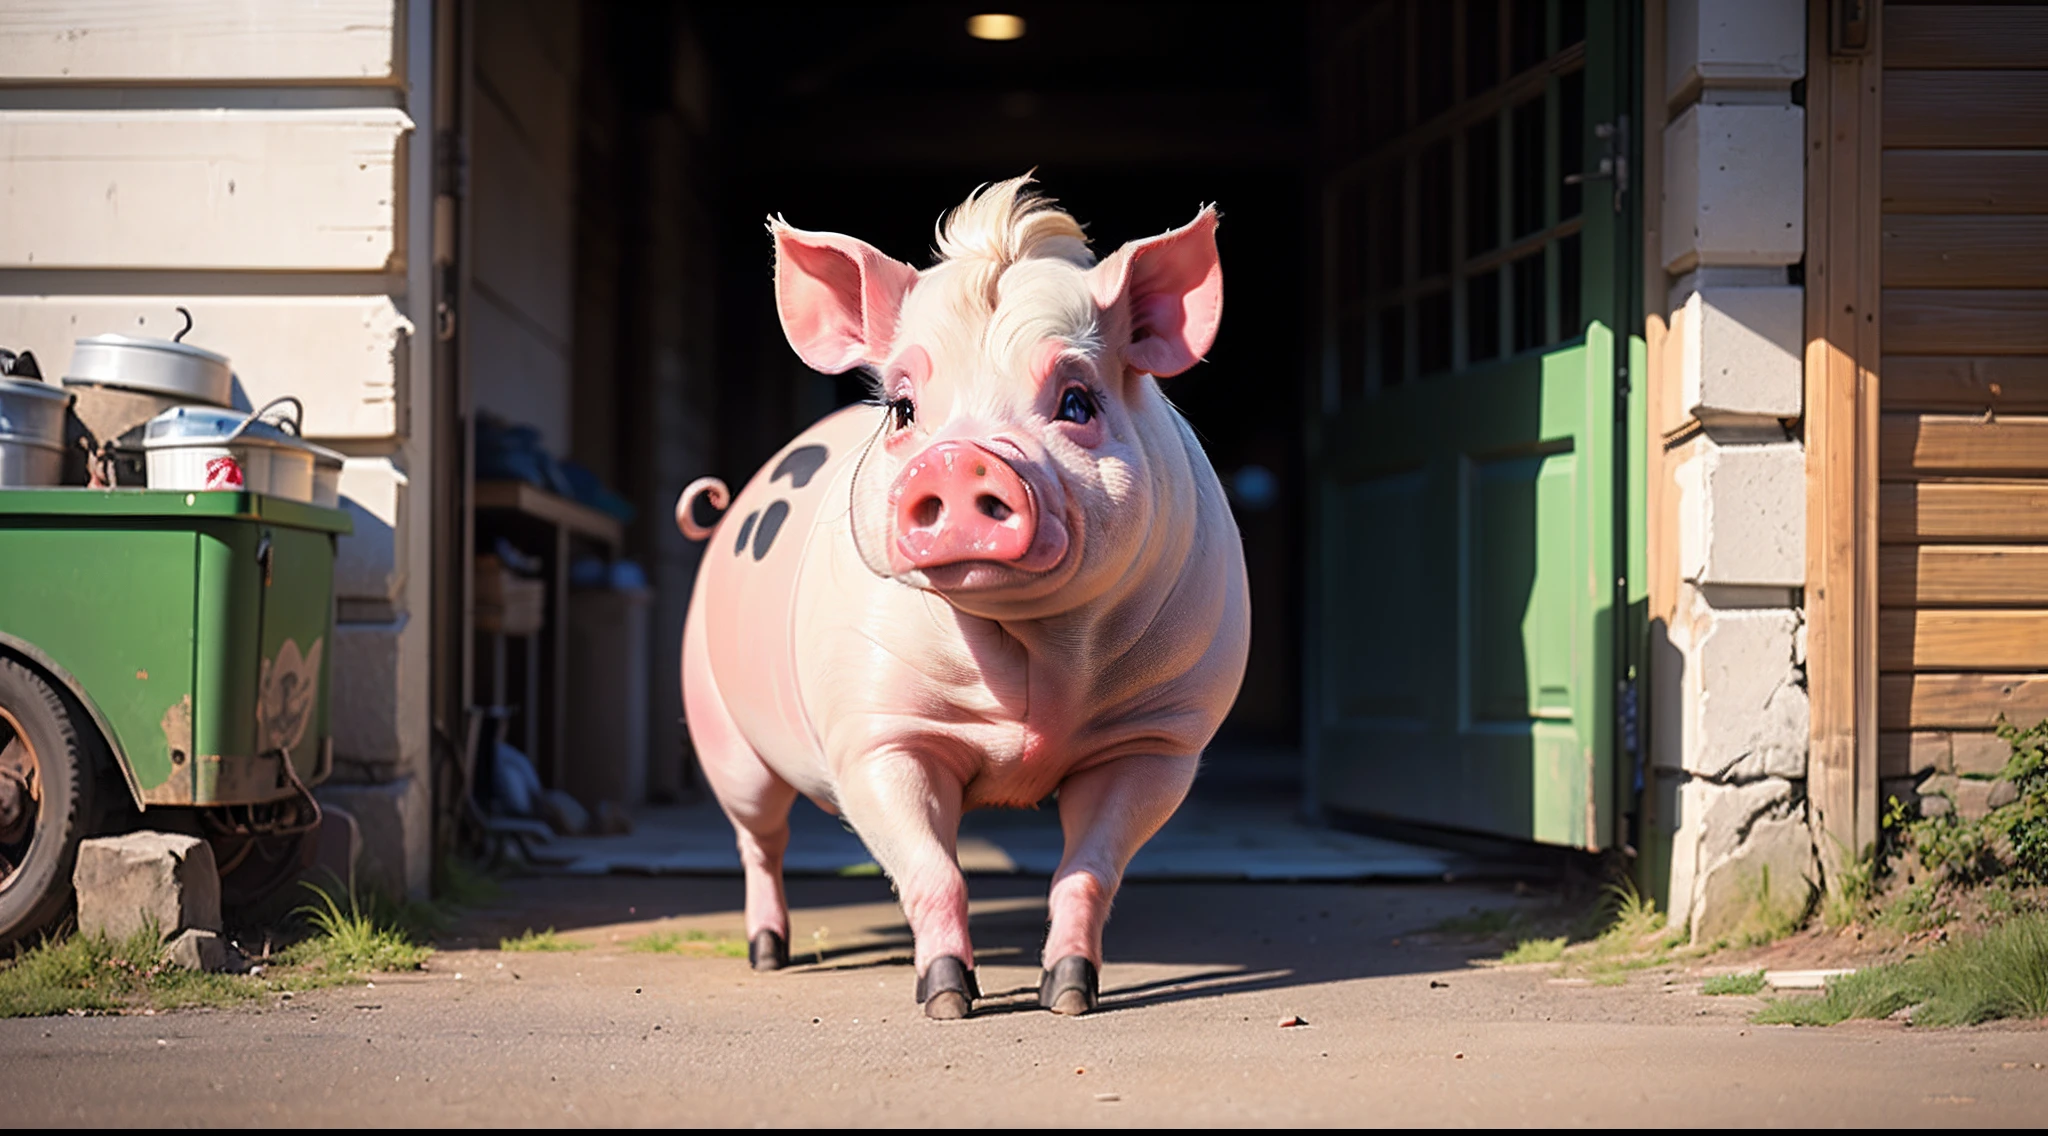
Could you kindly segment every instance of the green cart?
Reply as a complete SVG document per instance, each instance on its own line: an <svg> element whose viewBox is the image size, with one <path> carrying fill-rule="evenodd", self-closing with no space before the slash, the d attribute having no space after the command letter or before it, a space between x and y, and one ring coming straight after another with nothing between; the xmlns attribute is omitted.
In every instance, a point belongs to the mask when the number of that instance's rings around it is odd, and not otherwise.
<svg viewBox="0 0 2048 1136"><path fill-rule="evenodd" d="M223 872L223 901L251 900L295 874L309 857L319 814L308 789L332 769L328 692L334 628L333 577L337 538L352 529L347 513L258 493L63 488L0 490L0 946L48 928L68 906L78 843L88 836L144 826L206 836Z"/></svg>

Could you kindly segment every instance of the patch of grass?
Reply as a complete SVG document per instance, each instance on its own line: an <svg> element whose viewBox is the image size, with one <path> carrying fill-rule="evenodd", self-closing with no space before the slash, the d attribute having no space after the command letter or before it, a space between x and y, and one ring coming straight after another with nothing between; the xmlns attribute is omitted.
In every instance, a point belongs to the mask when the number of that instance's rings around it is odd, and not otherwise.
<svg viewBox="0 0 2048 1136"><path fill-rule="evenodd" d="M263 981L245 976L188 971L164 963L161 937L150 927L117 944L100 935L77 935L68 939L48 941L27 951L0 970L0 1017L36 1016L69 1012L110 1012L133 1008L169 1009L190 1006L224 1007L243 1004L260 997L269 989Z"/></svg>
<svg viewBox="0 0 2048 1136"><path fill-rule="evenodd" d="M883 874L878 862L866 861L861 863L846 866L839 869L837 875L842 878L860 878L877 877Z"/></svg>
<svg viewBox="0 0 2048 1136"><path fill-rule="evenodd" d="M735 936L717 935L694 929L685 932L655 931L628 941L625 945L630 950L646 953L660 953L699 956L708 954L719 957L747 958L748 946L745 940Z"/></svg>
<svg viewBox="0 0 2048 1136"><path fill-rule="evenodd" d="M530 928L518 937L500 939L499 949L508 952L567 952L588 949L590 944L569 940L561 936L552 926L543 931L537 933Z"/></svg>
<svg viewBox="0 0 2048 1136"><path fill-rule="evenodd" d="M2018 916L1977 936L1953 940L1916 959L1875 967L1831 981L1821 996L1773 1000L1755 1019L1764 1024L1829 1025L1853 1018L1881 1018L1913 1006L1912 1024L1923 1026L1965 1025L2001 1018L2048 1018L2048 914Z"/></svg>
<svg viewBox="0 0 2048 1136"><path fill-rule="evenodd" d="M1839 869L1822 899L1821 918L1824 925L1832 929L1841 929L1861 922L1867 915L1875 890L1876 861L1874 855L1847 862Z"/></svg>
<svg viewBox="0 0 2048 1136"><path fill-rule="evenodd" d="M378 910L366 910L352 890L348 892L346 910L331 892L309 882L305 886L316 895L315 901L298 909L297 914L304 915L316 934L286 949L279 961L332 975L419 969L432 950L416 942L397 916Z"/></svg>
<svg viewBox="0 0 2048 1136"><path fill-rule="evenodd" d="M1537 938L1525 939L1503 954L1500 960L1502 964L1510 965L1557 962L1563 957L1568 941L1566 936L1551 938Z"/></svg>
<svg viewBox="0 0 2048 1136"><path fill-rule="evenodd" d="M1759 993L1765 987L1765 972L1761 969L1750 972L1710 976L1702 983L1702 993L1711 996L1740 995L1751 995Z"/></svg>

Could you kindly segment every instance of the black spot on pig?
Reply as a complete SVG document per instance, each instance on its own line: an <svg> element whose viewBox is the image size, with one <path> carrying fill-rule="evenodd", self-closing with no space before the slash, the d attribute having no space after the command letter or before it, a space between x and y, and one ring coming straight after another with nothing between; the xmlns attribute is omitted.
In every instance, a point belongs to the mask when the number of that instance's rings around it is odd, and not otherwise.
<svg viewBox="0 0 2048 1136"><path fill-rule="evenodd" d="M753 557L757 562L764 558L770 549L790 511L787 501L777 500L770 503L760 516L760 522L754 534Z"/></svg>
<svg viewBox="0 0 2048 1136"><path fill-rule="evenodd" d="M745 550L756 521L760 515L758 511L748 515L744 520L740 528L734 550L734 555L738 556Z"/></svg>
<svg viewBox="0 0 2048 1136"><path fill-rule="evenodd" d="M790 478L793 488L801 489L810 481L829 458L829 450L822 445L810 444L793 449L783 457L771 474L771 482L786 475Z"/></svg>

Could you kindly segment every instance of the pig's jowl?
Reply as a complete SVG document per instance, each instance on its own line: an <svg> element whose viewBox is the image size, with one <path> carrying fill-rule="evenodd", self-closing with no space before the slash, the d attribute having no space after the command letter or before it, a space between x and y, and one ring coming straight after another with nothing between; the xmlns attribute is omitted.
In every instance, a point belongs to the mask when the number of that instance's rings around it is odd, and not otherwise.
<svg viewBox="0 0 2048 1136"><path fill-rule="evenodd" d="M916 993L931 1018L964 1017L976 996L965 881L955 859L959 819L968 808L1030 806L1056 792L1065 853L1051 886L1041 1002L1067 1015L1096 1005L1104 921L1129 859L1177 809L1243 677L1250 617L1240 540L1217 479L1190 428L1163 396L1160 382L1197 364L1215 339L1222 301L1213 208L1182 227L1094 259L1077 222L1017 179L979 190L941 222L937 263L919 272L855 238L772 223L777 307L791 347L819 371L865 370L874 383L875 403L842 409L807 429L751 479L713 530L690 517L696 499L727 505L727 487L707 478L684 491L677 521L692 538L712 537L697 577L683 642L683 692L689 729L706 776L735 828L745 874L746 925L756 968L785 965L790 932L781 869L797 793L848 820L894 883L915 939Z"/></svg>

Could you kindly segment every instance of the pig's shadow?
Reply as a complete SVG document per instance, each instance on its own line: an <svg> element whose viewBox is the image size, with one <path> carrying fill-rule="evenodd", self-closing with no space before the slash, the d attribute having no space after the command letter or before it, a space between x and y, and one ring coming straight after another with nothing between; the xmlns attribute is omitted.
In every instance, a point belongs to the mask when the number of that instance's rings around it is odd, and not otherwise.
<svg viewBox="0 0 2048 1136"><path fill-rule="evenodd" d="M1465 886L1140 882L1125 886L1105 935L1106 963L1099 1014L1259 991L1459 968L1480 952L1476 946L1413 933L1480 906L1500 906L1514 902L1503 890ZM1026 966L1034 977L1047 926L1043 904L1007 904L969 917L985 991L974 1012L977 1017L1038 1010L1035 984L990 983L995 974ZM825 948L821 960L794 943L795 973L900 968L909 980L912 941L907 924L893 922L867 927L859 943ZM976 900L1043 898L1046 881L1032 877L979 877L970 881L970 891ZM1119 983L1140 966L1153 974ZM1177 973L1157 976L1160 965Z"/></svg>

